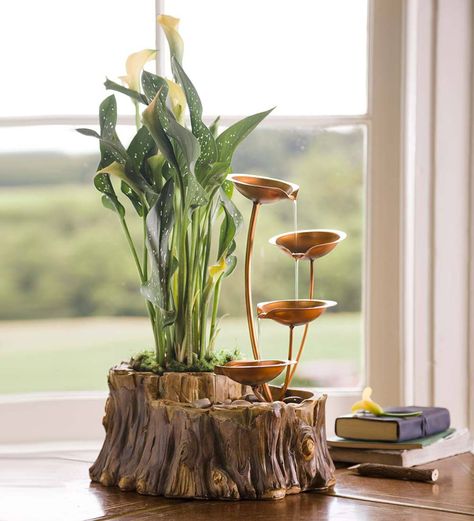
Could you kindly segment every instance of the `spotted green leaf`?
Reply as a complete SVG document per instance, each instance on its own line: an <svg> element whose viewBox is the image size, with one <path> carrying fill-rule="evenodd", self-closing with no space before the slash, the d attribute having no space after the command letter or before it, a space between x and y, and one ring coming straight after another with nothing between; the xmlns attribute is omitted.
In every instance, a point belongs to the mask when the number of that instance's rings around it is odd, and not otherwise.
<svg viewBox="0 0 474 521"><path fill-rule="evenodd" d="M217 158L217 147L213 135L207 126L203 123L202 118L203 109L202 104L196 89L178 61L172 58L172 65L175 76L183 88L190 113L192 132L199 142L201 149L201 153L199 161L205 164L209 164L215 162Z"/></svg>
<svg viewBox="0 0 474 521"><path fill-rule="evenodd" d="M173 179L169 179L163 188L156 202L150 210L146 218L147 238L147 248L151 262L152 270L150 280L142 286L142 293L145 297L156 306L163 310L167 310L168 283L169 284L172 257L170 249L169 241L174 222L174 209L173 205L174 183Z"/></svg>
<svg viewBox="0 0 474 521"><path fill-rule="evenodd" d="M219 136L216 141L218 152L218 161L230 163L235 150L240 143L253 131L264 118L270 114L273 109L272 109L247 117L232 125L221 134Z"/></svg>
<svg viewBox="0 0 474 521"><path fill-rule="evenodd" d="M107 90L112 90L126 95L132 99L139 102L143 104L148 104L147 98L142 94L134 90L130 89L111 80L107 78L104 85Z"/></svg>

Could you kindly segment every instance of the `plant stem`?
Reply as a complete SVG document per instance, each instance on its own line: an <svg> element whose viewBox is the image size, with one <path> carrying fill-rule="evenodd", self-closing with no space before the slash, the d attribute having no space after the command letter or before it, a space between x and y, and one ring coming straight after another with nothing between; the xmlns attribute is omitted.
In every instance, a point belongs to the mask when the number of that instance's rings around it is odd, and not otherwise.
<svg viewBox="0 0 474 521"><path fill-rule="evenodd" d="M155 315L154 328L154 332L156 352L156 356L158 364L163 368L165 360L164 339L164 331L162 325L161 316L159 311L157 308Z"/></svg>
<svg viewBox="0 0 474 521"><path fill-rule="evenodd" d="M134 243L127 225L125 220L122 216L120 219L122 227L124 231L128 244L136 265L139 275L142 286L147 280L147 278L144 274L141 266ZM151 322L154 338L155 344L155 348L158 349L159 341L156 330L156 316L155 311L151 303L147 299L146 305L148 314Z"/></svg>
<svg viewBox="0 0 474 521"><path fill-rule="evenodd" d="M146 213L144 210L143 221L143 260L142 264L143 268L143 276L146 282L148 279L148 254L146 245L147 239L147 232L146 217ZM145 206L144 209L145 211Z"/></svg>
<svg viewBox="0 0 474 521"><path fill-rule="evenodd" d="M141 126L141 117L139 103L138 101L134 100L135 112L135 122L137 130L139 130Z"/></svg>
<svg viewBox="0 0 474 521"><path fill-rule="evenodd" d="M212 239L212 212L210 207L205 218L208 221L205 223L206 233L203 229L203 254L202 267L201 284L203 289L207 281L208 273L208 269Z"/></svg>
<svg viewBox="0 0 474 521"><path fill-rule="evenodd" d="M185 298L185 305L186 309L185 313L186 321L186 340L187 364L188 366L192 365L193 357L193 312L192 313L193 305L193 293L192 289L193 283L193 270L191 250L192 248L192 231L185 230L185 254L187 270L186 271Z"/></svg>
<svg viewBox="0 0 474 521"><path fill-rule="evenodd" d="M213 340L214 338L217 319L218 307L219 299L220 295L221 283L223 276L221 276L218 280L214 289L213 302L211 316L211 320L209 338L209 350L212 351L213 349Z"/></svg>
<svg viewBox="0 0 474 521"><path fill-rule="evenodd" d="M127 225L125 219L121 216L120 220L131 252L137 268L139 274L140 280L142 284L147 280L144 279L144 275L142 270L135 246L132 239Z"/></svg>

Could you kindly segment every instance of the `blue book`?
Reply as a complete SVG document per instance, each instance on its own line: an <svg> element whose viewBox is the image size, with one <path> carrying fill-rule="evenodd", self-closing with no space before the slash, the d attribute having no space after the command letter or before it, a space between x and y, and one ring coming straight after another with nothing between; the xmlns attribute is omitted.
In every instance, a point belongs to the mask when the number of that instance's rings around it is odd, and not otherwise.
<svg viewBox="0 0 474 521"><path fill-rule="evenodd" d="M368 413L360 413L338 417L335 424L335 432L337 436L348 439L372 441L386 441L399 442L431 436L444 431L450 427L450 417L449 412L446 408L434 407L408 406L410 407L389 407L384 410L390 413L404 413L422 411L422 415L410 417L390 417L378 416Z"/></svg>

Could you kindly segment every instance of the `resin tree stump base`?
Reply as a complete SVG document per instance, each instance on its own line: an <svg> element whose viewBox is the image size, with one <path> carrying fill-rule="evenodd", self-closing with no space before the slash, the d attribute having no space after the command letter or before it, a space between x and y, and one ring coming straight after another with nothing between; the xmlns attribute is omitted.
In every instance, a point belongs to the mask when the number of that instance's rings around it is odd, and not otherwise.
<svg viewBox="0 0 474 521"><path fill-rule="evenodd" d="M106 404L104 421L106 436L101 452L90 470L91 480L107 486L117 486L123 490L135 490L142 494L181 498L220 499L277 499L306 490L325 489L335 484L334 466L328 452L325 434L325 396L317 398L310 392L290 391L304 399L301 403L265 402L250 402L240 398L250 392L249 388L236 383L224 376L210 373L167 373L162 376L132 370L127 366L122 365L111 370L109 374L110 394Z"/></svg>

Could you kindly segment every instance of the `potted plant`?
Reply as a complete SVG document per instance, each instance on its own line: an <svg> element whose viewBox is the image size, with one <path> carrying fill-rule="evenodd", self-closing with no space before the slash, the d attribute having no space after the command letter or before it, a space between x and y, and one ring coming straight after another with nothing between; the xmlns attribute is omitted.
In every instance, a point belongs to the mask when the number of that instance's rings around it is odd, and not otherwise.
<svg viewBox="0 0 474 521"><path fill-rule="evenodd" d="M172 80L143 70L145 63L155 57L155 50L145 50L128 56L123 86L107 79L105 88L128 96L135 105L137 132L126 148L116 132L117 110L115 95L110 95L101 103L99 112L100 132L78 128L79 133L99 139L101 156L93 184L101 192L103 205L116 213L136 267L154 338L154 350L139 353L128 363L112 368L109 374L110 393L104 419L106 438L99 457L90 470L92 480L141 493L174 497L275 498L310 488L324 488L333 483L333 468L324 441L324 399L306 400L296 408L282 403L253 403L242 399L251 389L213 371L215 365L222 365L238 357L238 352L215 352L218 329L218 308L221 286L236 267L235 236L242 224L242 216L232 200L233 185L227 178L235 149L269 113L271 109L245 118L219 133L217 120L208 127L203 121L201 100L194 86L183 69L183 42L178 31L179 19L162 15L157 18L169 42ZM131 235L127 222L130 216L142 222L142 234L138 241ZM301 392L302 398L311 398L313 394ZM322 451L314 450L317 444L323 444Z"/></svg>

